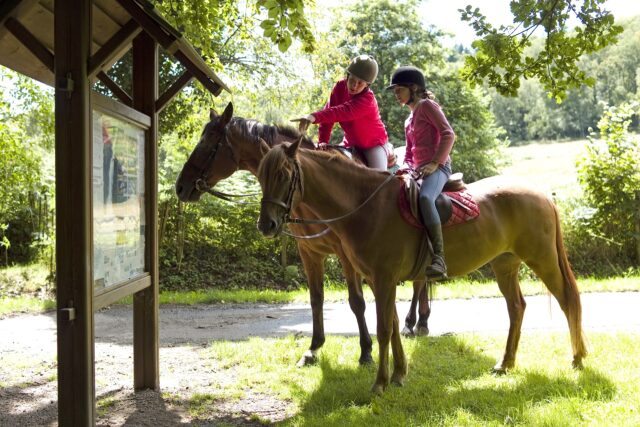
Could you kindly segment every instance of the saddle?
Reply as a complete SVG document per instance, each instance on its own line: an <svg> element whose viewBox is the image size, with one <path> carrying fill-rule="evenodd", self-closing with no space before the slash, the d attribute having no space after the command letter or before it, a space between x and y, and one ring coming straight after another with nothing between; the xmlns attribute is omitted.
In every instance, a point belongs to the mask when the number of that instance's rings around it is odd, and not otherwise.
<svg viewBox="0 0 640 427"><path fill-rule="evenodd" d="M456 173L451 175L442 192L436 200L435 204L443 227L448 227L471 220L479 216L480 212L478 204L474 201L471 195L466 190L466 185L463 181L463 177L462 173ZM417 228L423 229L418 201L421 180L417 180L407 173L397 175L403 182L403 190L398 193L398 206L402 217L409 224Z"/></svg>
<svg viewBox="0 0 640 427"><path fill-rule="evenodd" d="M366 159L360 150L353 147L348 147L341 145L334 145L330 148L339 152L348 158L361 164L367 165ZM393 147L390 143L386 143L383 147L387 155L387 171L391 173L395 173L400 168L397 162L397 157L394 152Z"/></svg>

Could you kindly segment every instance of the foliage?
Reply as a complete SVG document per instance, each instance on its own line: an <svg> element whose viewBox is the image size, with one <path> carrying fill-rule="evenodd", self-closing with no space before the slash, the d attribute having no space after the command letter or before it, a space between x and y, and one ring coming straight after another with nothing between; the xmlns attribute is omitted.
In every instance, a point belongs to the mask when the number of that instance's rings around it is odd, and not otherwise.
<svg viewBox="0 0 640 427"><path fill-rule="evenodd" d="M497 123L505 129L512 143L517 144L532 140L568 138L585 138L589 133L588 128L596 128L599 119L603 112L603 105L617 105L621 103L639 99L638 82L640 55L640 16L620 22L624 29L617 44L608 46L597 53L586 55L581 59L579 64L582 69L596 79L596 84L591 87L585 86L567 91L565 99L560 104L544 95L544 89L540 83L534 80L522 80L518 97L504 97L495 91L491 91L491 109L496 117ZM525 51L535 52L542 48L544 40L537 38L532 40L532 46ZM637 128L637 124L632 124L632 128Z"/></svg>
<svg viewBox="0 0 640 427"><path fill-rule="evenodd" d="M250 62L251 58L243 58L235 53L238 46L249 41L255 36L254 29L255 23L259 21L264 35L282 51L286 51L290 46L293 39L301 40L307 52L313 50L314 39L305 15L305 5L302 0L258 0L246 2L235 1L193 0L178 1L172 0L156 0L155 3L161 13L198 48L217 70L221 70L223 64L245 59ZM246 50L238 49L240 56Z"/></svg>
<svg viewBox="0 0 640 427"><path fill-rule="evenodd" d="M614 17L601 6L607 0L576 1L543 0L545 1L512 1L510 5L514 20L514 25L494 28L478 8L473 9L470 5L460 12L462 19L470 22L479 39L474 42L475 54L466 58L463 76L473 83L480 83L485 80L502 95L516 96L520 85L521 78L537 77L547 92L558 101L562 101L566 96L566 90L577 88L584 84L591 86L595 85L595 80L579 68L579 60L582 55L595 52L617 41L617 37L622 31L622 27L614 23ZM538 53L525 53L525 48L531 45L531 37L538 28L546 33L544 45ZM572 33L568 29L567 21L574 16L581 24Z"/></svg>
<svg viewBox="0 0 640 427"><path fill-rule="evenodd" d="M34 215L30 208L29 202L34 192L38 190L41 178L40 171L40 158L37 150L33 149L24 132L13 122L9 107L0 95L0 178L2 182L0 189L0 224L2 228L1 244L4 264L9 264L9 248L18 253L28 251L31 240L30 233L34 230L33 223Z"/></svg>
<svg viewBox="0 0 640 427"><path fill-rule="evenodd" d="M636 265L640 265L640 138L629 136L628 127L633 116L638 113L638 103L631 103L608 108L599 123L601 141L591 136L586 154L578 163L578 175L585 194L588 205L583 219L589 230L593 229L593 237L598 239L600 243L611 250L612 259L619 261L635 258Z"/></svg>
<svg viewBox="0 0 640 427"><path fill-rule="evenodd" d="M391 2L387 0L378 0L357 3L346 12L346 31L341 32L340 27L344 25L342 19L336 21L332 31L334 37L340 36L339 47L346 53L343 58L349 58L361 53L374 54L379 65L379 75L372 87L378 101L382 119L386 126L391 142L395 145L404 145L404 122L409 112L397 103L392 94L384 89L389 83L391 74L397 66L411 64L417 66L425 71L429 89L435 93L456 134L456 140L452 155L455 169L463 171L468 181L473 181L496 173L503 154L501 150L505 145L502 131L497 127L488 107L488 101L479 90L474 90L458 78L454 70L445 71L445 51L438 39L443 34L434 29L425 30L421 25L417 10L418 2L414 0Z"/></svg>

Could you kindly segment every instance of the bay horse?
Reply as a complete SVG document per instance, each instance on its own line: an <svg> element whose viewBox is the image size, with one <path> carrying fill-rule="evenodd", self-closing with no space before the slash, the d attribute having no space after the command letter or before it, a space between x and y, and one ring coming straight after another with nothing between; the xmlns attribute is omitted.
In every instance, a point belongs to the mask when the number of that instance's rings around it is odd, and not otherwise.
<svg viewBox="0 0 640 427"><path fill-rule="evenodd" d="M220 116L211 109L210 122L206 124L200 140L184 165L176 181L176 194L182 202L197 202L205 190L213 188L219 181L230 176L238 170L246 170L256 175L260 161L269 149L284 142L297 141L302 134L291 127L265 125L256 121L233 117L233 106L230 102ZM332 231L322 236L311 239L296 239L309 287L313 327L310 347L298 361L298 367L314 363L317 359L317 353L325 341L323 322L323 289L324 261L329 254L336 254L340 260L348 290L349 305L355 316L359 329L361 353L359 360L361 364L372 363L372 342L364 315L366 305L362 291L361 277L352 267L341 246L340 240ZM415 311L419 293L419 316L416 334L428 335L428 319L430 312L428 293L423 282L419 281L414 284L414 297L412 308L407 316L407 334L412 334L416 322ZM322 232L324 227L320 225L291 225L291 231L297 235L312 235ZM313 213L302 204L296 208L296 215L313 218ZM302 147L313 148L314 144L309 138L302 138Z"/></svg>
<svg viewBox="0 0 640 427"><path fill-rule="evenodd" d="M422 234L403 220L396 204L397 196L403 183L386 173L347 163L344 158L323 152L301 149L299 141L272 148L264 157L257 172L263 195L258 228L267 237L275 237L289 217L291 209L303 203L321 218L347 217L330 223L330 227L340 239L343 251L353 267L367 279L374 293L376 304L379 363L376 379L372 389L376 393L382 393L390 381L401 385L407 372L407 364L400 337L399 324L395 303L396 284L410 275L423 238ZM489 262L496 275L498 285L506 300L510 322L505 352L494 371L503 373L514 366L525 306L518 280L519 267L523 261L535 272L558 302L567 319L573 351L573 367L580 368L587 351L582 329L580 294L563 245L558 212L553 202L543 193L501 181L498 176L469 184L468 190L480 207L480 217L443 230L448 271L451 276L465 275ZM393 374L389 377L389 342L393 352Z"/></svg>

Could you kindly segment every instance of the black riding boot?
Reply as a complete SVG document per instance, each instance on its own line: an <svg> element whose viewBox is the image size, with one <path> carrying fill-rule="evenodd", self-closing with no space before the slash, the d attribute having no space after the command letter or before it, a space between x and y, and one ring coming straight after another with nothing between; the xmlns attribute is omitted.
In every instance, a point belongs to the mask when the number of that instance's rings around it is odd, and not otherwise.
<svg viewBox="0 0 640 427"><path fill-rule="evenodd" d="M432 225L425 226L433 249L432 260L432 264L426 268L426 279L433 281L447 280L447 269L444 258L444 249L441 225L439 224L434 224Z"/></svg>

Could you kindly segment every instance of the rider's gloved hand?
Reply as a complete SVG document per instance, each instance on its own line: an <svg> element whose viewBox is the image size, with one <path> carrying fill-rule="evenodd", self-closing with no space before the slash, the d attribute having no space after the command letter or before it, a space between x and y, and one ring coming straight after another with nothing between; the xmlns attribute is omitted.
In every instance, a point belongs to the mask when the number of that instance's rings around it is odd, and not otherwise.
<svg viewBox="0 0 640 427"><path fill-rule="evenodd" d="M300 118L292 119L291 122L298 122L298 130L302 133L306 133L307 129L310 124L315 122L315 118L313 115L309 114L309 115Z"/></svg>

